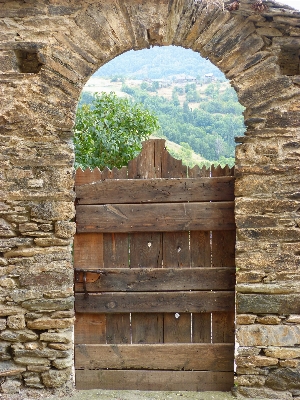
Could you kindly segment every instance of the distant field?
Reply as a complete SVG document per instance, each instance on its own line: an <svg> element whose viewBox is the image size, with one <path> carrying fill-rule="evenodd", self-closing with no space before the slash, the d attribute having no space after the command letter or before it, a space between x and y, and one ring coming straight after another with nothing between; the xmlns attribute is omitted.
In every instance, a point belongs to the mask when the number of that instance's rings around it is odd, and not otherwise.
<svg viewBox="0 0 300 400"><path fill-rule="evenodd" d="M87 83L84 87L83 91L88 92L100 92L115 92L117 96L122 97L130 97L129 95L121 91L122 86L122 82L112 82L108 79L96 77L91 77ZM162 96L168 99L172 99L172 94L174 87L180 87L185 88L186 83L181 84L177 83L173 83L168 87L158 89L157 92L147 92L148 94L153 96L156 95ZM201 84L196 84L196 89L202 98L201 94L203 94L203 99L208 98L204 93L209 83L199 85ZM143 81L141 80L136 80L126 79L126 85L130 87L139 87ZM230 86L229 82L224 82L220 84L220 89L221 91ZM178 98L182 106L186 97L185 95L179 95ZM198 107L200 103L189 103L189 106L193 109Z"/></svg>

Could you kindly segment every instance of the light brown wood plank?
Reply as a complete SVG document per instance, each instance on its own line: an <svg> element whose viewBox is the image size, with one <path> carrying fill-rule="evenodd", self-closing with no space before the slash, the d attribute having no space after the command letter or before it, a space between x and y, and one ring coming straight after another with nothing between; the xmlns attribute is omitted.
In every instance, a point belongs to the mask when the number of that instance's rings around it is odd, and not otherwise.
<svg viewBox="0 0 300 400"><path fill-rule="evenodd" d="M136 344L151 343L163 343L163 314L151 313L132 313L131 317L132 335L132 342Z"/></svg>
<svg viewBox="0 0 300 400"><path fill-rule="evenodd" d="M106 319L105 315L101 314L76 313L76 318L74 330L74 340L75 344L83 344L87 343L92 344L101 344L99 343L106 344Z"/></svg>
<svg viewBox="0 0 300 400"><path fill-rule="evenodd" d="M88 168L85 170L81 170L80 168L76 170L75 177L75 187L77 188L82 185L84 185L101 180L102 176L101 171L97 168L96 167L93 171Z"/></svg>
<svg viewBox="0 0 300 400"><path fill-rule="evenodd" d="M77 268L94 269L103 267L103 233L76 233L74 237L74 267Z"/></svg>
<svg viewBox="0 0 300 400"><path fill-rule="evenodd" d="M164 343L191 343L191 313L168 313L164 315Z"/></svg>
<svg viewBox="0 0 300 400"><path fill-rule="evenodd" d="M82 294L75 294L75 307L77 312L102 313L142 312L193 312L234 311L234 292L214 291L202 292L195 291L193 292L137 292L133 293L113 292L104 292L100 294L91 294L86 297Z"/></svg>
<svg viewBox="0 0 300 400"><path fill-rule="evenodd" d="M105 268L123 268L129 266L129 238L127 233L103 233L103 253L104 264Z"/></svg>
<svg viewBox="0 0 300 400"><path fill-rule="evenodd" d="M78 204L94 204L137 203L187 202L212 201L230 201L234 200L234 177L216 177L214 178L204 177L199 179L189 178L167 178L145 179L120 179L116 180L112 179L101 180L91 184L83 185L76 187L76 196L78 200Z"/></svg>
<svg viewBox="0 0 300 400"><path fill-rule="evenodd" d="M209 202L205 203L176 203L154 204L127 204L105 205L95 205L77 206L77 232L81 233L90 232L145 232L154 231L161 232L199 230L230 230L235 229L234 214L234 202Z"/></svg>
<svg viewBox="0 0 300 400"><path fill-rule="evenodd" d="M115 345L89 345L81 344L75 346L75 350L76 368L85 369L100 369L104 368L111 369L124 369L177 370L192 370L229 371L233 371L234 353L234 344L147 344Z"/></svg>
<svg viewBox="0 0 300 400"><path fill-rule="evenodd" d="M99 279L94 278L93 282L85 284L88 292L123 291L135 291L139 292L144 291L170 291L199 290L234 290L235 280L235 268L190 268L186 269L168 268L114 268L112 269L102 269L100 274L92 274ZM82 274L80 275L81 283L75 283L75 291L78 293L84 291L83 287Z"/></svg>
<svg viewBox="0 0 300 400"><path fill-rule="evenodd" d="M186 371L151 371L129 370L125 371L117 370L76 370L76 387L78 390L97 389L130 390L159 391L193 391L197 392L204 391L230 391L234 383L234 372Z"/></svg>
<svg viewBox="0 0 300 400"><path fill-rule="evenodd" d="M138 233L132 233L130 236L130 267L151 268L162 268L162 234L153 232L140 232Z"/></svg>

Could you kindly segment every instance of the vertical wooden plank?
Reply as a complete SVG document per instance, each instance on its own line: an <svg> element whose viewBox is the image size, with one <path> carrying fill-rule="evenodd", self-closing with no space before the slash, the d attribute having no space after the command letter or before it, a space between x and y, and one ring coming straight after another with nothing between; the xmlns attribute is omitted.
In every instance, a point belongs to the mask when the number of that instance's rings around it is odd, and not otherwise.
<svg viewBox="0 0 300 400"><path fill-rule="evenodd" d="M129 239L127 233L105 233L103 236L103 248L104 268L125 268L129 266Z"/></svg>
<svg viewBox="0 0 300 400"><path fill-rule="evenodd" d="M76 321L74 331L75 344L106 344L106 318L104 314L77 313L76 314Z"/></svg>
<svg viewBox="0 0 300 400"><path fill-rule="evenodd" d="M129 267L129 237L127 233L124 234L120 233L109 233L104 235L104 267L109 268L124 268ZM115 314L106 314L106 339L109 344L131 343L130 313ZM106 167L102 173L103 179L120 179L118 178L127 179L127 169L123 168L119 170L115 168L111 171Z"/></svg>
<svg viewBox="0 0 300 400"><path fill-rule="evenodd" d="M103 234L91 233L77 233L74 237L74 268L91 269L103 268Z"/></svg>
<svg viewBox="0 0 300 400"><path fill-rule="evenodd" d="M234 312L217 312L212 314L212 343L234 343L234 334L235 330L234 323Z"/></svg>
<svg viewBox="0 0 300 400"><path fill-rule="evenodd" d="M195 343L211 343L211 313L193 313L192 316L192 342Z"/></svg>
<svg viewBox="0 0 300 400"><path fill-rule="evenodd" d="M95 234L91 233L85 234L80 234L76 233L74 239L74 268L87 269L97 269L103 267L103 234ZM75 313L76 318L74 328L74 340L75 344L106 344L106 316L103 314ZM80 169L77 170L75 176L75 187L100 180L102 176L101 172L97 167L93 170L87 169L83 171Z"/></svg>
<svg viewBox="0 0 300 400"><path fill-rule="evenodd" d="M190 239L189 232L163 232L163 268L190 268ZM164 313L164 343L191 343L191 313L178 313ZM177 160L174 158L165 150L163 153L162 162L162 178L174 178L187 177L187 167L183 165L181 160Z"/></svg>
<svg viewBox="0 0 300 400"><path fill-rule="evenodd" d="M212 231L212 267L235 267L235 231ZM234 343L234 312L227 313L215 312L212 315L212 343L223 343L225 342ZM223 168L220 166L215 167L213 165L211 174L213 177L222 176L232 176L234 171L227 166Z"/></svg>
<svg viewBox="0 0 300 400"><path fill-rule="evenodd" d="M132 313L132 343L137 343L141 344L146 343L163 343L163 314L139 313L138 314Z"/></svg>
<svg viewBox="0 0 300 400"><path fill-rule="evenodd" d="M164 343L191 343L191 313L164 313Z"/></svg>
<svg viewBox="0 0 300 400"><path fill-rule="evenodd" d="M131 234L130 241L130 267L136 267L161 268L162 264L162 233L137 233ZM165 147L165 140L152 140L143 143L143 149L139 156L131 162L131 166L129 166L128 177L131 178L147 179L161 177L161 163L162 153ZM132 343L163 343L163 314L139 313L131 313Z"/></svg>
<svg viewBox="0 0 300 400"><path fill-rule="evenodd" d="M130 344L131 342L130 318L130 314L128 313L120 314L106 314L106 338L107 344Z"/></svg>

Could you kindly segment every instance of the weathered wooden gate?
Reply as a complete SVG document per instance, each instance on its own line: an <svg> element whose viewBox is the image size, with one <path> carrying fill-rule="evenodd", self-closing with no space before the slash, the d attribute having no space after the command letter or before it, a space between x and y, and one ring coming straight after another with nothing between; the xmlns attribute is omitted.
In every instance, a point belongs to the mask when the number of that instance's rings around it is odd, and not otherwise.
<svg viewBox="0 0 300 400"><path fill-rule="evenodd" d="M195 391L213 390L228 391L233 385L234 343L234 290L235 276L234 253L235 241L233 171L228 168L200 169L196 167L189 169L168 154L164 140L145 141L141 154L125 168L112 170L77 172L76 183L77 204L76 209L77 232L74 244L75 288L76 295L75 353L76 385L78 389L190 390Z"/></svg>

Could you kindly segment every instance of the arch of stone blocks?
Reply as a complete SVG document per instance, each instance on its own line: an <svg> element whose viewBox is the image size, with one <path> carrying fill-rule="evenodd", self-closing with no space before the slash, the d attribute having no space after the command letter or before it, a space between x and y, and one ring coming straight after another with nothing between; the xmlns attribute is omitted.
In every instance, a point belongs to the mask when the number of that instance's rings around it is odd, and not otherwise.
<svg viewBox="0 0 300 400"><path fill-rule="evenodd" d="M300 398L300 202L299 179L300 131L299 84L300 13L272 0L264 2L268 7L260 13L255 12L255 0L240 0L239 10L230 10L230 3L217 0L49 0L15 1L0 2L0 77L1 87L0 142L0 302L0 372L3 392L15 392L21 387L49 388L67 385L72 379L73 273L70 247L75 230L74 213L72 129L78 98L86 81L102 65L125 51L155 46L176 45L191 49L208 58L224 72L237 92L240 101L245 107L246 136L237 139L236 161L237 285L237 340L239 344L236 381L238 393L251 398L261 397L287 399Z"/></svg>

